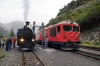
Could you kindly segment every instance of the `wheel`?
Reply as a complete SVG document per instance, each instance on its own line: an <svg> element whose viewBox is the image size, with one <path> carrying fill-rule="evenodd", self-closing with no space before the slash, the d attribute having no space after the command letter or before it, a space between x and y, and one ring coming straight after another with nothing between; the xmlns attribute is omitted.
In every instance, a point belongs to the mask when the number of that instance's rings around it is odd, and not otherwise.
<svg viewBox="0 0 100 66"><path fill-rule="evenodd" d="M57 49L61 49L61 46L59 45L57 45Z"/></svg>

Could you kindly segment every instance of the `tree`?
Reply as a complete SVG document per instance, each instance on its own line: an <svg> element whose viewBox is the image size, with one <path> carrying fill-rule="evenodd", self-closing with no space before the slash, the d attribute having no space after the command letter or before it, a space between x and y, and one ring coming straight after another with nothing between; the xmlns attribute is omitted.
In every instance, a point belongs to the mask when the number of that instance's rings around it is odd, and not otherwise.
<svg viewBox="0 0 100 66"><path fill-rule="evenodd" d="M14 34L13 28L12 28L9 35L12 37L14 37L15 33Z"/></svg>
<svg viewBox="0 0 100 66"><path fill-rule="evenodd" d="M76 6L79 6L81 4L81 0L76 0Z"/></svg>

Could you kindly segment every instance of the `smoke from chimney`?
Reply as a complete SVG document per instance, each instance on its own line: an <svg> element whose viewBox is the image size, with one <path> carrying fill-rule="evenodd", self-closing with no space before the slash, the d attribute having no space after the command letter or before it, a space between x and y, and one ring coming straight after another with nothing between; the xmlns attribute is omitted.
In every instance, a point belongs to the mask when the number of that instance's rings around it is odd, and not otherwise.
<svg viewBox="0 0 100 66"><path fill-rule="evenodd" d="M24 21L26 21L28 16L29 8L29 0L23 0L24 6L24 15L23 13L24 17Z"/></svg>

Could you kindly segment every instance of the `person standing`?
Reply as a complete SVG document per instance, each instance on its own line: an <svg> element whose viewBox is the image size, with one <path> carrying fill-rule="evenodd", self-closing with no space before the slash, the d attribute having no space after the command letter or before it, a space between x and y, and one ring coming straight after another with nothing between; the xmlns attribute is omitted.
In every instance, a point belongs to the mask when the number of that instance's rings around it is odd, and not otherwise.
<svg viewBox="0 0 100 66"><path fill-rule="evenodd" d="M9 47L8 45L9 49L11 49L12 43L12 39L13 38L9 37Z"/></svg>
<svg viewBox="0 0 100 66"><path fill-rule="evenodd" d="M11 49L12 43L11 37L9 37L6 41L6 51L9 51Z"/></svg>
<svg viewBox="0 0 100 66"><path fill-rule="evenodd" d="M13 46L15 49L16 38L14 37L13 36L12 41Z"/></svg>
<svg viewBox="0 0 100 66"><path fill-rule="evenodd" d="M45 44L45 48L49 47L48 46L48 37L46 35Z"/></svg>
<svg viewBox="0 0 100 66"><path fill-rule="evenodd" d="M9 38L7 38L6 41L6 51L10 50L9 49Z"/></svg>
<svg viewBox="0 0 100 66"><path fill-rule="evenodd" d="M5 47L4 46L4 40L5 39L1 38L1 48Z"/></svg>

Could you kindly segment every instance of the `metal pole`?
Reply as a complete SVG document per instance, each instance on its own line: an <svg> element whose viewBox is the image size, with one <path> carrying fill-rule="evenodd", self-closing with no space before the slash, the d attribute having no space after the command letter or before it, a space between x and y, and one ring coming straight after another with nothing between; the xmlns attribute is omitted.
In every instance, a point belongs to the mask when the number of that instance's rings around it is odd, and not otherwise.
<svg viewBox="0 0 100 66"><path fill-rule="evenodd" d="M33 23L33 33L35 36L35 20Z"/></svg>
<svg viewBox="0 0 100 66"><path fill-rule="evenodd" d="M33 25L33 34L35 34L35 25Z"/></svg>
<svg viewBox="0 0 100 66"><path fill-rule="evenodd" d="M42 21L42 47L44 47L44 23Z"/></svg>

